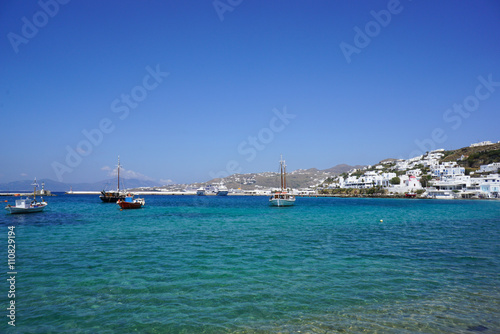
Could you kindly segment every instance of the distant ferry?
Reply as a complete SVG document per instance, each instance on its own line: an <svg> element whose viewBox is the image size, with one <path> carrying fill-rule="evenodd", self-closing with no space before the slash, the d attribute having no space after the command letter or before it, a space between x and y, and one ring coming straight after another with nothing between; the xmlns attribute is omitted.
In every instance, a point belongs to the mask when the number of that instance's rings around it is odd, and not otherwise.
<svg viewBox="0 0 500 334"><path fill-rule="evenodd" d="M280 191L273 193L269 200L269 204L272 206L280 206L278 207L287 206L293 206L295 203L295 197L287 192L286 175L286 167L285 162L281 156L280 165L280 181L281 179Z"/></svg>
<svg viewBox="0 0 500 334"><path fill-rule="evenodd" d="M204 196L205 194L205 189L202 187L201 187L198 189L197 190L196 194L199 196Z"/></svg>
<svg viewBox="0 0 500 334"><path fill-rule="evenodd" d="M217 189L216 195L219 196L227 196L229 191L227 187L221 182Z"/></svg>
<svg viewBox="0 0 500 334"><path fill-rule="evenodd" d="M118 156L118 167L117 172L118 170L117 186L117 190L115 191L107 191L103 190L101 191L101 195L99 197L103 202L108 203L115 203L119 200L122 200L126 198L125 193L121 192L120 189L120 160Z"/></svg>

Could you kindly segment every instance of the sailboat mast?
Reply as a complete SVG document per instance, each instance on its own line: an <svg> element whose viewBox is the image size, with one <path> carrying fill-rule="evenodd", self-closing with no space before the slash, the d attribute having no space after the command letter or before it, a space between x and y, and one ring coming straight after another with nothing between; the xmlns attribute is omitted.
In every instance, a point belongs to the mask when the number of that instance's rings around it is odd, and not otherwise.
<svg viewBox="0 0 500 334"><path fill-rule="evenodd" d="M35 178L33 183L32 185L34 186L34 190L33 197L34 195L33 199L36 200L36 189L38 185L37 182L36 178Z"/></svg>
<svg viewBox="0 0 500 334"><path fill-rule="evenodd" d="M118 184L117 187L119 193L120 190L120 159L118 155L118 176L117 180Z"/></svg>
<svg viewBox="0 0 500 334"><path fill-rule="evenodd" d="M283 176L283 165L282 154L280 157L280 187L282 192L283 190L283 185L284 181Z"/></svg>
<svg viewBox="0 0 500 334"><path fill-rule="evenodd" d="M287 188L286 179L286 165L284 160L283 163L283 170L284 186L284 190L288 189Z"/></svg>

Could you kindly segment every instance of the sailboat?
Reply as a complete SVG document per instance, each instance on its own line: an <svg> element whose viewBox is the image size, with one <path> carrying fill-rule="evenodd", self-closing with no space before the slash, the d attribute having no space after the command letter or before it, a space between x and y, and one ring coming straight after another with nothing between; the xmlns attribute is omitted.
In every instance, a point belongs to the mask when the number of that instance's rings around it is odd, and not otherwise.
<svg viewBox="0 0 500 334"><path fill-rule="evenodd" d="M102 201L108 203L115 203L119 200L123 200L125 197L125 193L121 192L120 189L120 160L118 155L117 184L117 190L115 191L108 191L108 192L104 190L101 191L101 195L99 196Z"/></svg>
<svg viewBox="0 0 500 334"><path fill-rule="evenodd" d="M33 199L28 198L16 200L15 206L9 205L4 209L8 210L11 214L28 213L41 212L48 205L41 196L41 202L36 202L36 189L38 186L36 178L31 186L34 186Z"/></svg>
<svg viewBox="0 0 500 334"><path fill-rule="evenodd" d="M269 202L270 206L280 206L278 207L286 206L290 206L294 205L295 201L295 197L287 192L287 188L286 179L286 166L284 161L281 155L280 164L280 179L281 181L280 190L276 192L270 197Z"/></svg>

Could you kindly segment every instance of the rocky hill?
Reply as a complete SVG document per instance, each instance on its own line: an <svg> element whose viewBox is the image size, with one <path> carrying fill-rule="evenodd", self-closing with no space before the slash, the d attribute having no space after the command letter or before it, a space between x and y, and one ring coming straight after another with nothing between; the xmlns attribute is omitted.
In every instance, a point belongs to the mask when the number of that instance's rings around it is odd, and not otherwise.
<svg viewBox="0 0 500 334"><path fill-rule="evenodd" d="M362 168L365 166L359 165L352 166L345 164L340 164L331 168L323 170L323 172L334 173L332 174L339 175L345 173L355 168L356 169Z"/></svg>
<svg viewBox="0 0 500 334"><path fill-rule="evenodd" d="M262 173L234 174L222 179L219 178L210 180L205 183L210 184L216 184L222 181L229 189L239 189L248 190L253 189L279 187L280 183L280 175L276 172L264 172ZM323 170L319 170L315 168L295 170L287 173L287 183L288 187L297 188L305 188L317 185L321 183L326 179L348 171L354 168L358 168L363 166L351 166L344 164Z"/></svg>
<svg viewBox="0 0 500 334"><path fill-rule="evenodd" d="M495 144L473 147L466 147L455 150L447 151L446 150L445 155L442 161L457 161L460 166L471 168L478 168L482 165L488 164L500 161L500 143L495 143Z"/></svg>

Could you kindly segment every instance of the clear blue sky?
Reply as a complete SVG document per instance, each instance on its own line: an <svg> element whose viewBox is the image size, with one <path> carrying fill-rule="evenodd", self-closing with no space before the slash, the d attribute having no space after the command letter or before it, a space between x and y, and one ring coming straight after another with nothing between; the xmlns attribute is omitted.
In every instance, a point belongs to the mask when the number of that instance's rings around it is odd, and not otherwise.
<svg viewBox="0 0 500 334"><path fill-rule="evenodd" d="M373 164L385 158L408 158L412 153L434 148L454 149L482 140L500 141L500 3L496 1L248 1L71 1L63 4L50 0L24 2L7 0L0 3L0 104L2 147L0 158L0 182L39 177L73 183L106 180L119 155L128 175L178 183L204 181L223 173L277 171L280 153L286 158L289 170L314 167L324 169L339 164ZM467 108L453 110L453 106L464 104ZM92 142L82 131L93 133ZM68 158L68 147L77 157Z"/></svg>

